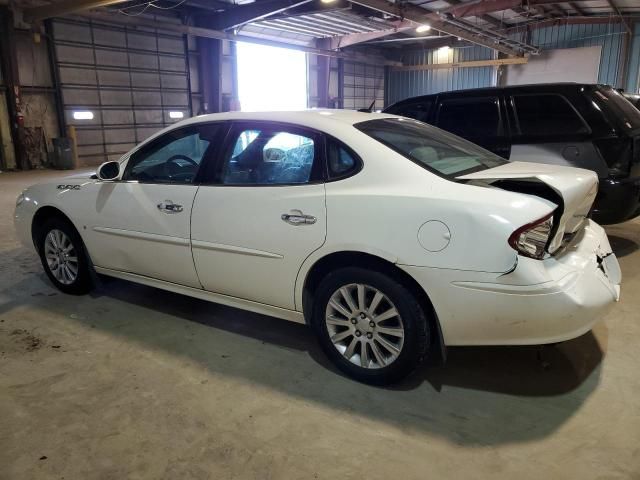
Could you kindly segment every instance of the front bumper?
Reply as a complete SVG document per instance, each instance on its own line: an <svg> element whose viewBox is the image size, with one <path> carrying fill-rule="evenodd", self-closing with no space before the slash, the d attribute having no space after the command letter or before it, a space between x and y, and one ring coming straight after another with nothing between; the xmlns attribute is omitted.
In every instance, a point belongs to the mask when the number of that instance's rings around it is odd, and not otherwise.
<svg viewBox="0 0 640 480"><path fill-rule="evenodd" d="M28 196L25 196L15 208L14 215L14 225L16 234L21 244L30 248L34 248L34 245L31 228L34 215L37 210L38 206L37 202Z"/></svg>
<svg viewBox="0 0 640 480"><path fill-rule="evenodd" d="M406 266L401 266L421 284L431 299L437 314L446 345L520 345L554 343L577 337L590 330L593 326L619 298L621 276L618 262L603 229L592 220L587 225L561 253L542 261L519 257L517 266L512 272L498 276L479 272L467 272Z"/></svg>

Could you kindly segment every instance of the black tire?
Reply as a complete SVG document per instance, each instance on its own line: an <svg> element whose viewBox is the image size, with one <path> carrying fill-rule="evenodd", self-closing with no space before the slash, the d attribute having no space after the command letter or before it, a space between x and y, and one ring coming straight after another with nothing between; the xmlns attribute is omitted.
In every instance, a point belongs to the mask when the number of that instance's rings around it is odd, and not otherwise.
<svg viewBox="0 0 640 480"><path fill-rule="evenodd" d="M44 224L38 228L37 233L36 243L39 255L45 272L53 284L60 290L65 293L75 295L82 295L91 291L94 285L91 277L90 262L83 241L75 228L68 220L58 217L54 217L46 220ZM73 246L73 250L77 259L77 274L74 280L67 283L63 283L57 279L48 263L45 253L45 245L46 239L50 232L56 230L60 231L65 234Z"/></svg>
<svg viewBox="0 0 640 480"><path fill-rule="evenodd" d="M325 276L316 289L313 300L313 309L311 322L323 351L340 370L353 378L364 383L376 385L386 385L400 381L414 371L427 355L431 333L425 312L416 298L403 284L390 276L380 272L357 267L345 267L334 271ZM391 301L399 313L404 331L404 338L400 352L392 363L379 368L365 368L350 361L334 346L325 319L326 309L332 295L343 286L352 284L363 284L377 289ZM359 348L368 349L367 353L372 352L371 347L365 347L363 343Z"/></svg>

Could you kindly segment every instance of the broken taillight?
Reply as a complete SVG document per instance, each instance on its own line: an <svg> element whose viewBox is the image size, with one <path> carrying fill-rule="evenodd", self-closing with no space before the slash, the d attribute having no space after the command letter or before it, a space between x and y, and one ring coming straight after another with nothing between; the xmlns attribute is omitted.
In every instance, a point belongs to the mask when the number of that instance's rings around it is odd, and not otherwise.
<svg viewBox="0 0 640 480"><path fill-rule="evenodd" d="M544 255L546 247L549 241L553 226L553 212L534 222L524 225L513 232L509 237L508 242L511 247L524 256L536 259L542 259Z"/></svg>

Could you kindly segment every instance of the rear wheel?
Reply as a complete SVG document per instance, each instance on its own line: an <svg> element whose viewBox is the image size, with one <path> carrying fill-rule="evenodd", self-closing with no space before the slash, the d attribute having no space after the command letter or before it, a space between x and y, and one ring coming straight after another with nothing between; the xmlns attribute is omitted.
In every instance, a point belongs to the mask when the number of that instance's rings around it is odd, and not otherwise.
<svg viewBox="0 0 640 480"><path fill-rule="evenodd" d="M46 221L44 225L40 228L37 240L38 250L45 272L54 285L60 290L66 293L79 295L89 292L93 285L91 279L88 260L82 240L73 225L61 218L53 218Z"/></svg>
<svg viewBox="0 0 640 480"><path fill-rule="evenodd" d="M339 369L358 380L373 384L386 384L398 381L411 373L426 355L429 336L428 322L421 306L409 290L396 280L382 273L355 267L350 267L337 270L327 275L320 283L316 291L312 321L323 350Z"/></svg>

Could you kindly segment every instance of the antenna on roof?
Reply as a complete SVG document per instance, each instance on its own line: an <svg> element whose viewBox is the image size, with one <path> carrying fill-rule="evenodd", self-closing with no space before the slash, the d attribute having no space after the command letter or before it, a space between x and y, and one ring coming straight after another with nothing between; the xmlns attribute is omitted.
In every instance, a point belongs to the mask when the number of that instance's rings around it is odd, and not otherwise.
<svg viewBox="0 0 640 480"><path fill-rule="evenodd" d="M375 98L368 108L366 108L358 109L359 112L370 113L372 112L376 102Z"/></svg>

